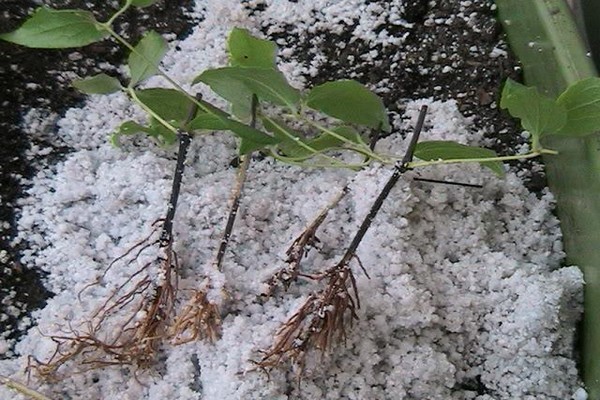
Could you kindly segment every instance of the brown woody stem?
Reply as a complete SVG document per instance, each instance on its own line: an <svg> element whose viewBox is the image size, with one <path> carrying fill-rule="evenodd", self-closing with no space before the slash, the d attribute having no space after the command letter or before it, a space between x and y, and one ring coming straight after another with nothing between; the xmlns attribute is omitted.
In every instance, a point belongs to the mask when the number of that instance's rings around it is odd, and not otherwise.
<svg viewBox="0 0 600 400"><path fill-rule="evenodd" d="M424 124L424 121L427 110L427 106L422 106L416 126L408 148L403 158L400 163L396 164L395 169L393 173L371 207L369 212L363 221L347 250L338 265L347 265L354 256L359 245L363 238L383 204L383 203L399 179L401 175L410 169L408 165L412 160L418 139Z"/></svg>
<svg viewBox="0 0 600 400"><path fill-rule="evenodd" d="M251 158L251 154L243 155L243 160L239 167L236 185L233 192L231 205L224 233L220 242L215 262L215 266L219 271L221 270L224 257L230 238L238 211L245 181ZM253 95L252 100L252 119L250 125L252 128L256 128L256 118L258 103L257 95Z"/></svg>

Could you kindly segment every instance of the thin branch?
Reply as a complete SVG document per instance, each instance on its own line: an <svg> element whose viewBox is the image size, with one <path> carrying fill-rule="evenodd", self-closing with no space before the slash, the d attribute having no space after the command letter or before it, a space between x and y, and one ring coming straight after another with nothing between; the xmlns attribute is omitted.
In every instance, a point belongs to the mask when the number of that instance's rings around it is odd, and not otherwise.
<svg viewBox="0 0 600 400"><path fill-rule="evenodd" d="M221 271L223 261L237 215L246 178L251 159L251 154L243 156L242 162L239 167L236 185L232 195L232 202L229 213L224 232L218 248L216 259L214 264L217 270ZM256 120L258 101L256 95L253 95L251 109L252 107L252 117L250 125L252 128L256 128Z"/></svg>
<svg viewBox="0 0 600 400"><path fill-rule="evenodd" d="M436 183L450 185L461 186L475 188L483 188L483 185L460 182L433 179L416 177L412 179L415 181L431 183Z"/></svg>
<svg viewBox="0 0 600 400"><path fill-rule="evenodd" d="M422 106L416 126L408 148L401 162L396 165L393 173L371 207L370 211L364 219L350 245L338 265L347 265L354 256L359 245L390 192L397 182L402 174L411 169L409 165L412 161L413 156L424 122L425 117L427 110L427 106Z"/></svg>
<svg viewBox="0 0 600 400"><path fill-rule="evenodd" d="M161 247L166 247L172 240L173 219L174 219L180 191L182 179L185 167L185 162L191 141L191 137L190 133L179 129L177 133L179 141L179 146L175 172L173 177L171 193L160 239L161 243ZM194 103L192 103L186 121L187 124L193 119L199 107Z"/></svg>
<svg viewBox="0 0 600 400"><path fill-rule="evenodd" d="M292 243L286 252L287 257L286 262L287 265L275 273L266 283L269 290L261 295L270 296L280 283L287 290L291 284L300 276L300 265L301 261L309 251L309 247L313 246L319 241L316 235L316 232L326 218L328 214L341 200L349 192L349 188L346 184L334 197L319 213L313 220Z"/></svg>

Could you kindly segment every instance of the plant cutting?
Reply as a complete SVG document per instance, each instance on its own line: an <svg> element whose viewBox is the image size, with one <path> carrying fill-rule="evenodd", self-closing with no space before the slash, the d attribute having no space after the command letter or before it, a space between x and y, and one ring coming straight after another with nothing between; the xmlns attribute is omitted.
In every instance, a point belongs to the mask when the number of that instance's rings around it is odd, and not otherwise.
<svg viewBox="0 0 600 400"><path fill-rule="evenodd" d="M241 92L246 91L251 94L250 99L257 97L263 102L273 102L276 106L279 99L284 111L275 113L269 110L258 110L262 114L261 122L267 133L261 132L264 136L272 138L280 143L272 143L255 149L271 155L277 159L297 164L316 166L320 165L355 167L366 165L364 159L373 160L388 164L395 164L400 157L372 152L362 138L358 139L351 130L335 131L335 127L322 129L314 124L321 124L302 114L299 118L293 111L294 100L290 100L292 91L286 94L272 91L260 92L265 87L254 87L254 81L248 81L248 78L232 67L217 70L216 76L204 73L198 77L198 81L211 81L217 92L221 91L224 97L229 96L230 89L219 82L219 74L223 73L227 80L240 81ZM514 155L497 158L490 150L472 148L452 143L438 141L431 143L423 142L416 147L415 155L422 160L403 166L406 168L439 164L476 162L483 163L501 173L498 161L522 158L523 155ZM153 119L149 125L134 126L132 122L127 125L132 129L121 128L120 133L131 133L136 130L147 130L163 144L173 140L171 127L177 129L176 118L166 118L166 112L158 112L159 105L151 106L153 95L158 94L156 103L165 103L160 96L167 92L144 92L140 90L125 88L126 92L136 101L140 100ZM339 97L333 105L331 99L345 93L362 92L362 87L350 81L341 81L339 85L324 84L325 92L311 91L305 101L316 109L323 108L323 112L331 117L343 120L339 115L352 114L348 119L356 118L356 110L349 111L332 106L339 106ZM237 113L224 116L221 112L209 107L206 102L199 102L212 112L206 112L199 124L215 123L218 129L223 129L226 123L240 131L247 129L248 125L244 125L248 116L248 95L241 99L233 98L230 102ZM383 126L385 110L374 119L361 119L365 126L376 129ZM347 162L336 154L341 149L350 154L355 153L362 158L360 162ZM533 151L524 155L531 158L545 152L552 152L539 144L532 144ZM297 129L297 121L304 122L314 129ZM360 238L349 247L349 254L353 253L360 243ZM539 137L546 133L548 126L539 126L540 130L535 132ZM189 105L194 103L184 94L176 95ZM342 283L349 279L351 271L345 269L346 275ZM321 97L329 98L329 102L319 103ZM323 141L336 144L321 147ZM361 124L355 120L351 120L346 123ZM259 72L249 66L251 73ZM552 131L559 125L551 125ZM282 100L289 95L288 102ZM521 118L526 119L530 117L526 115ZM284 119L279 122L276 117ZM329 275L332 279L337 276ZM254 138L259 136L246 136Z"/></svg>

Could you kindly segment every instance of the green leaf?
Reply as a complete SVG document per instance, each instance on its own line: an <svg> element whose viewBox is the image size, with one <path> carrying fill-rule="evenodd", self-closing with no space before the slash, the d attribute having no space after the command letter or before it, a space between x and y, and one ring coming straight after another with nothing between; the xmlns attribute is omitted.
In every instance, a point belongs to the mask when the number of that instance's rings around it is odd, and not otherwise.
<svg viewBox="0 0 600 400"><path fill-rule="evenodd" d="M557 103L561 105L566 109L567 115L566 123L557 134L572 136L585 136L600 131L600 78L596 77L591 77L577 82L566 89L558 98Z"/></svg>
<svg viewBox="0 0 600 400"><path fill-rule="evenodd" d="M242 139L239 151L241 155L255 150L263 148L268 145L272 145L276 144L280 141L278 138L272 137L257 129L234 120L222 115L216 115L204 113L197 116L189 123L189 128L195 130L223 130L231 131Z"/></svg>
<svg viewBox="0 0 600 400"><path fill-rule="evenodd" d="M181 126L185 122L188 117L189 111L193 102L182 93L175 89L157 88L152 88L134 91L140 101L167 122L173 122L177 125Z"/></svg>
<svg viewBox="0 0 600 400"><path fill-rule="evenodd" d="M147 7L156 3L159 0L132 0L131 4L134 6L141 8Z"/></svg>
<svg viewBox="0 0 600 400"><path fill-rule="evenodd" d="M414 154L416 158L426 161L439 160L455 160L466 159L489 158L497 157L497 155L493 150L477 147L468 146L451 141L424 141L417 144ZM503 164L499 161L481 162L480 164L490 169L499 176L504 176L504 171Z"/></svg>
<svg viewBox="0 0 600 400"><path fill-rule="evenodd" d="M262 121L264 126L267 131L272 132L275 137L280 140L278 147L281 152L288 157L294 158L299 160L303 159L307 159L318 153L330 150L345 148L346 142L326 132L310 140L304 139L302 133L295 130L286 125L283 121L271 118L263 118ZM356 130L348 126L339 126L331 129L332 132L351 141L356 144L360 144L364 145L364 141ZM303 143L314 150L313 152L300 144Z"/></svg>
<svg viewBox="0 0 600 400"><path fill-rule="evenodd" d="M248 94L244 96L244 101L241 100L231 103L231 114L235 116L238 120L246 122L250 122L252 118L252 95L249 91ZM245 100L248 98L249 96L249 100Z"/></svg>
<svg viewBox="0 0 600 400"><path fill-rule="evenodd" d="M228 48L231 66L238 67L275 68L275 62L276 46L273 42L253 37L248 30L239 28L234 28L231 32L228 39Z"/></svg>
<svg viewBox="0 0 600 400"><path fill-rule="evenodd" d="M117 130L116 133L120 135L131 135L143 132L153 135L156 133L150 129L150 128L131 120L129 120L122 123Z"/></svg>
<svg viewBox="0 0 600 400"><path fill-rule="evenodd" d="M129 56L128 62L131 78L130 85L131 87L157 73L158 69L158 65L162 59L168 48L166 40L160 35L154 31L150 31L139 42Z"/></svg>
<svg viewBox="0 0 600 400"><path fill-rule="evenodd" d="M73 86L80 91L87 94L108 94L116 92L122 89L122 87L118 79L109 76L103 73L90 77L82 79L74 80L72 83Z"/></svg>
<svg viewBox="0 0 600 400"><path fill-rule="evenodd" d="M381 128L386 131L391 131L385 107L380 97L373 93L363 85L353 80L338 80L340 81L329 82L315 87L309 92L307 100L307 106L348 123L354 123L367 126L373 128Z"/></svg>
<svg viewBox="0 0 600 400"><path fill-rule="evenodd" d="M535 87L527 87L508 78L502 92L500 105L502 109L507 109L512 116L521 120L521 124L524 129L530 132L532 136L537 137L558 132L565 124L567 120L567 113L563 105L557 104L554 100L539 93Z"/></svg>
<svg viewBox="0 0 600 400"><path fill-rule="evenodd" d="M108 34L95 19L92 13L80 10L56 10L40 6L34 13L21 27L14 31L0 35L0 39L32 48L67 48L84 46L104 39Z"/></svg>
<svg viewBox="0 0 600 400"><path fill-rule="evenodd" d="M343 146L347 143L345 142L327 132L325 132L307 143L313 148L320 151L329 149L345 147ZM339 126L331 129L331 131L359 145L366 145L358 132L353 128L349 126Z"/></svg>
<svg viewBox="0 0 600 400"><path fill-rule="evenodd" d="M238 67L224 67L226 68L213 69L205 71L200 75L194 79L194 83L202 82L210 86L213 91L228 101L232 103L240 102L240 98L246 99L249 95L256 94L258 98L278 105L286 106L290 109L295 110L300 100L300 94L298 90L290 86L283 74L279 71L273 69L250 67L246 68Z"/></svg>
<svg viewBox="0 0 600 400"><path fill-rule="evenodd" d="M226 80L223 82L214 82L215 88L211 86L212 90L231 103L231 113L241 120L246 121L252 116L252 92L243 82L236 80Z"/></svg>
<svg viewBox="0 0 600 400"><path fill-rule="evenodd" d="M288 157L300 159L306 158L310 158L314 153L299 144L300 143L307 143L302 137L303 136L300 132L296 131L288 126L281 120L273 118L262 118L262 122L265 129L270 132L279 140L278 147L283 154Z"/></svg>
<svg viewBox="0 0 600 400"><path fill-rule="evenodd" d="M227 118L220 117L212 114L203 113L198 115L190 122L189 127L192 130L228 130Z"/></svg>
<svg viewBox="0 0 600 400"><path fill-rule="evenodd" d="M228 120L228 130L230 130L242 139L241 140L239 151L240 154L247 154L253 151L264 148L265 146L277 144L279 141L278 139L270 136L261 131L236 121L232 120Z"/></svg>
<svg viewBox="0 0 600 400"><path fill-rule="evenodd" d="M110 140L114 145L118 145L118 140L121 135L132 135L140 133L146 133L147 135L156 139L163 145L167 146L176 142L177 138L175 134L154 119L151 119L149 126L145 126L133 121L126 121L120 125L117 131L112 134Z"/></svg>

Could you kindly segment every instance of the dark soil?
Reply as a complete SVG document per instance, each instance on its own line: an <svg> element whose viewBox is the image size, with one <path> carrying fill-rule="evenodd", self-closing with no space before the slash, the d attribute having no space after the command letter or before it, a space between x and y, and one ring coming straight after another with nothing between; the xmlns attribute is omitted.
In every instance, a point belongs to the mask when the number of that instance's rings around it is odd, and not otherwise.
<svg viewBox="0 0 600 400"><path fill-rule="evenodd" d="M431 97L437 100L456 99L463 115L474 117L474 127L488 131L489 146L500 154L511 154L527 140L513 134L520 129L516 121L506 113L498 110L500 88L507 76L520 81L520 68L518 62L503 42L504 34L501 26L497 19L493 0L456 1L452 0L404 0L401 18L415 25L411 28L389 22L376 28L379 32L384 30L396 37L408 36L402 48L375 46L361 40L351 41L352 33L358 21L345 26L341 34L322 31L310 33L308 39L292 25L276 37L296 49L291 57L303 60L308 64L317 55L324 55L327 61L321 66L316 77L306 76L307 80L313 85L350 76L368 85L375 85L384 78L389 78L389 92L381 94L389 110L402 114L403 110L398 107L402 99ZM541 191L547 184L542 174L531 174L526 178L528 187L535 192ZM378 52L377 63L364 63L363 56L374 50ZM532 170L531 165L539 161L514 162L525 170ZM494 47L506 52L506 57L490 57ZM370 1L391 8L395 2L381 1ZM450 18L461 14L466 18ZM347 43L342 49L338 43ZM269 28L265 27L263 32L268 33ZM264 5L253 12L263 9Z"/></svg>
<svg viewBox="0 0 600 400"><path fill-rule="evenodd" d="M44 289L42 276L39 271L23 267L18 263L20 248L10 245L16 229L15 219L18 215L18 200L26 189L25 180L34 174L37 166L57 159L70 150L57 143L32 143L52 150L46 160L36 159L33 163L24 156L32 144L22 129L22 117L30 108L38 108L60 115L69 108L81 103L85 97L72 89L63 74L67 72L74 72L83 77L106 71L98 67L106 62L117 66L123 63L126 53L114 43L106 41L82 48L63 50L33 50L0 41L0 177L0 316L2 323L0 338L14 339L28 327L23 322L23 317L45 304L45 300L52 295ZM181 0L173 1L161 0L155 6L142 9L132 9L120 19L127 22L117 25L117 30L134 43L149 29L162 33L174 33L180 38L187 34L195 22L185 13L192 9L193 0ZM3 33L18 28L23 21L40 3L31 0L1 0L0 5L0 28ZM82 0L56 0L42 2L53 8L78 8L92 10L98 20L104 20L112 13L119 2L115 1L95 2L94 8L90 9L90 2Z"/></svg>

